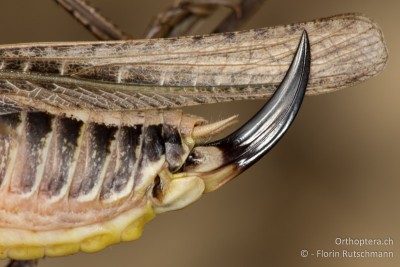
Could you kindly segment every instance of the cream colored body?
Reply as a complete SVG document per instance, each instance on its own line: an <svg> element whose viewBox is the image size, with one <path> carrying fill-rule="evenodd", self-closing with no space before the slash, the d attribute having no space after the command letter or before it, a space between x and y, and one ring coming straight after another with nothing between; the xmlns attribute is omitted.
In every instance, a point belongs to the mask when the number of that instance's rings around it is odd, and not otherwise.
<svg viewBox="0 0 400 267"><path fill-rule="evenodd" d="M168 168L168 150L154 160L149 159L146 140L146 130L153 126L165 124L175 126L182 140L181 164L195 143L195 138L216 133L231 123L235 117L214 124L204 125L204 120L198 117L182 114L176 111L152 112L130 113L137 116L124 122L114 119L109 127L115 127L116 131L109 144L106 157L101 163L101 175L95 178L95 185L79 194L72 192L86 181L81 180L90 162L87 158L93 158L97 150L91 148L94 144L90 137L91 125L104 125L110 121L99 114L92 116L81 112L79 117L86 120L82 123L71 164L61 189L55 191L48 186L50 178L45 174L54 172L53 164L66 164L56 152L60 145L58 140L68 138L60 136L62 128L59 117L47 117L51 122L51 130L40 138L41 147L37 150L33 149L29 140L29 133L33 131L35 126L30 123L28 113L21 113L18 118L16 128L11 128L10 118L0 117L1 130L0 138L1 164L0 195L0 258L31 259L47 256L60 256L80 251L93 252L115 243L137 239L140 235L144 224L159 213L184 207L196 200L203 194L205 187L204 181L199 177L187 175L174 175ZM123 189L102 195L102 191L107 190L107 183L122 167L120 158L125 152L121 148L121 133L123 124L128 124L132 127L143 125L143 132L137 137L140 141L135 148L136 161L129 180ZM27 161L40 161L28 182L33 179L30 186L26 186L27 180L22 176L26 171ZM155 194L154 189L157 175L162 185L162 192ZM61 149L72 144L64 141ZM66 120L77 121L76 116ZM55 172L53 176L60 176L60 172Z"/></svg>

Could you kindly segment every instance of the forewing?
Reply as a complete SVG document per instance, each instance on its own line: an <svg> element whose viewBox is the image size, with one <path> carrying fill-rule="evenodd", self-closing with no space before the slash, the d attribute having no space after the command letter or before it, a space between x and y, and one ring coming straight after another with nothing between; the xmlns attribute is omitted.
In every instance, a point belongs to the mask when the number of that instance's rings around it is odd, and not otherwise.
<svg viewBox="0 0 400 267"><path fill-rule="evenodd" d="M287 25L240 32L219 34L205 36L109 42L59 43L8 45L0 46L0 109L3 114L21 109L45 110L53 112L62 112L72 110L112 111L156 109L246 99L267 98L272 94L282 79L296 49L298 40L305 28L309 34L313 54L308 94L316 94L328 92L356 84L378 73L384 68L387 58L387 52L380 29L373 21L361 15L347 14L305 23Z"/></svg>

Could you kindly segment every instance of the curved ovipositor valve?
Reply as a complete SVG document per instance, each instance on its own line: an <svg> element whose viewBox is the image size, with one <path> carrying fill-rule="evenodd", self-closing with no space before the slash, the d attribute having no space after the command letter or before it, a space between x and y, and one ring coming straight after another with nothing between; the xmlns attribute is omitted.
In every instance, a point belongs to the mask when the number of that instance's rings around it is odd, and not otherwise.
<svg viewBox="0 0 400 267"><path fill-rule="evenodd" d="M188 173L194 173L205 181L205 192L213 191L248 168L258 160L272 148L280 139L287 130L294 119L301 105L307 86L310 70L310 46L307 33L304 31L295 56L285 77L272 97L254 117L239 129L225 138L200 146L194 148L186 161L184 170Z"/></svg>
<svg viewBox="0 0 400 267"><path fill-rule="evenodd" d="M268 103L247 123L238 130L225 138L212 142L204 141L236 121L236 116L206 125L203 119L176 111L149 111L139 114L131 113L120 115L125 124L107 124L87 119L83 120L42 112L21 112L0 116L0 148L7 159L4 173L6 178L0 181L0 258L9 258L17 260L26 260L84 252L95 252L115 243L139 239L144 224L160 213L183 208L197 200L206 192L215 190L248 168L264 155L282 136L293 120L298 111L304 95L310 70L310 47L306 33L304 33L291 66L279 87ZM104 120L118 121L111 115Z"/></svg>

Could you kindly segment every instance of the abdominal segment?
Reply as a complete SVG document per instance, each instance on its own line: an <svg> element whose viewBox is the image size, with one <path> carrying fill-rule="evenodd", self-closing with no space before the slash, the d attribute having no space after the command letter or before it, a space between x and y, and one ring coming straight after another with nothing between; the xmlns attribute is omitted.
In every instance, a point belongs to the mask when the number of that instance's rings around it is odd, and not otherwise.
<svg viewBox="0 0 400 267"><path fill-rule="evenodd" d="M198 118L185 115L178 111L154 112L137 113L138 118L130 120L140 123L125 123L123 119L115 124L92 122L89 113L84 120L41 112L23 112L4 115L0 116L0 257L9 257L19 259L28 259L37 257L69 254L80 250L87 251L95 251L113 243L135 239L140 235L142 225L152 217L153 213L147 192L151 192L158 174L163 169L180 169L192 145L187 145L187 141L194 126L199 122Z"/></svg>

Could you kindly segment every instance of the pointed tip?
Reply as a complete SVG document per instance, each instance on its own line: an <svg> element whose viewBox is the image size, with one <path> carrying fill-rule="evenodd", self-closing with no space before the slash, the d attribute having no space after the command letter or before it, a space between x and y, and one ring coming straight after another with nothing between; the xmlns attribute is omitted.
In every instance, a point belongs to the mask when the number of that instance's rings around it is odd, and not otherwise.
<svg viewBox="0 0 400 267"><path fill-rule="evenodd" d="M212 191L218 188L248 168L256 162L272 148L280 139L287 130L295 118L300 107L307 87L310 70L311 56L309 43L307 33L304 31L291 64L284 78L272 97L256 115L240 128L236 131L223 139L209 143L194 148L186 160L184 169L185 171L194 172L202 178L206 185L206 192Z"/></svg>
<svg viewBox="0 0 400 267"><path fill-rule="evenodd" d="M213 123L212 123L196 126L195 127L192 132L192 138L195 139L197 144L201 143L201 139L203 138L207 138L208 139L213 136L220 133L228 127L236 123L237 121L238 115L234 115L230 117Z"/></svg>
<svg viewBox="0 0 400 267"><path fill-rule="evenodd" d="M309 38L308 33L306 29L304 29L302 33L301 41L300 42L300 46L309 46Z"/></svg>
<svg viewBox="0 0 400 267"><path fill-rule="evenodd" d="M208 145L218 146L226 151L226 162L235 162L243 170L249 167L259 159L276 144L287 130L294 119L301 105L307 87L310 70L311 58L309 39L306 31L304 31L291 64L283 80L271 98L255 116L239 129L224 139L214 142ZM235 147L234 151L230 147Z"/></svg>
<svg viewBox="0 0 400 267"><path fill-rule="evenodd" d="M311 47L307 30L304 29L302 34L301 41L299 45L299 47L302 47L306 52L306 64L310 64L311 58L311 52L310 54ZM306 71L308 69L309 71L309 67L306 67Z"/></svg>
<svg viewBox="0 0 400 267"><path fill-rule="evenodd" d="M304 29L302 35L302 41L305 40L309 39L308 38L308 33L306 29Z"/></svg>

